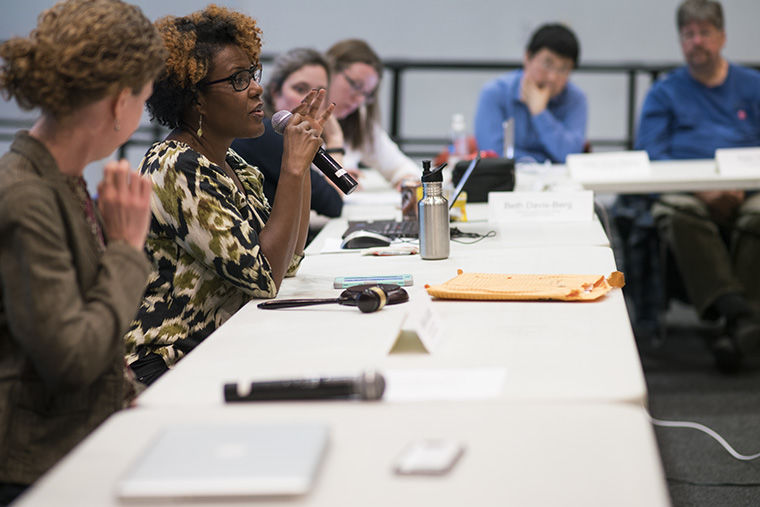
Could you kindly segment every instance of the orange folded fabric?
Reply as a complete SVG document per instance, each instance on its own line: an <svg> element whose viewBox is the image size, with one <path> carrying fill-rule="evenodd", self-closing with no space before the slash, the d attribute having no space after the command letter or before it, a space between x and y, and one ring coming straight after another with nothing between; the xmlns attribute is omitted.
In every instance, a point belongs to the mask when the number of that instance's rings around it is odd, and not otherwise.
<svg viewBox="0 0 760 507"><path fill-rule="evenodd" d="M458 270L458 276L440 285L426 285L427 293L434 297L445 299L486 300L546 300L569 301L588 301L598 299L614 288L624 287L624 277L622 272L616 271L605 277L601 275L561 274L513 274L467 273Z"/></svg>

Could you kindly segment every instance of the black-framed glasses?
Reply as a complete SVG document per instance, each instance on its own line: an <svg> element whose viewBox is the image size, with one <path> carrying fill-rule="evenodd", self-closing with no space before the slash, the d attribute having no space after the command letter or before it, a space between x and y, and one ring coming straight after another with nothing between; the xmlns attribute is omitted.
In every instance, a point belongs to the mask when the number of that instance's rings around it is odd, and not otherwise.
<svg viewBox="0 0 760 507"><path fill-rule="evenodd" d="M262 73L262 68L256 64L247 69L239 70L227 77L209 82L205 83L204 86L208 86L224 82L230 82L234 90L238 92L245 91L250 85L252 79L258 83L261 83Z"/></svg>
<svg viewBox="0 0 760 507"><path fill-rule="evenodd" d="M356 93L363 96L366 104L372 104L375 100L375 90L369 92L365 92L361 83L359 83L351 78L343 71L341 73L351 89Z"/></svg>

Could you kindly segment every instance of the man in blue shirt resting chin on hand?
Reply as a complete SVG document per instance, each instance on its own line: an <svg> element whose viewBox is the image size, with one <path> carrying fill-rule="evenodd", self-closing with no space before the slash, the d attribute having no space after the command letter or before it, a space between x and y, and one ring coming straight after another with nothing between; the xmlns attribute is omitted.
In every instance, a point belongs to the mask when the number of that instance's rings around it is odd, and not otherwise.
<svg viewBox="0 0 760 507"><path fill-rule="evenodd" d="M480 94L475 120L475 135L479 150L493 150L504 157L504 122L514 118L514 157L517 162L543 162L547 160L557 163L564 163L567 154L581 152L585 141L587 118L587 102L584 93L569 81L571 70L577 66L579 54L579 45L576 37L567 27L557 24L547 24L539 28L532 36L525 53L523 69L504 74L486 84Z"/></svg>
<svg viewBox="0 0 760 507"><path fill-rule="evenodd" d="M760 304L760 194L748 194L741 190L662 195L651 209L661 236L669 245L689 298L703 319L723 318L726 332L713 344L717 367L731 373L739 368L744 355L760 347L760 319L755 305ZM721 3L710 0L686 0L678 7L677 16L679 38L686 64L653 86L647 96L641 114L636 147L648 151L650 159L677 159L714 158L716 148L760 146L760 73L728 62L720 55L726 41Z"/></svg>

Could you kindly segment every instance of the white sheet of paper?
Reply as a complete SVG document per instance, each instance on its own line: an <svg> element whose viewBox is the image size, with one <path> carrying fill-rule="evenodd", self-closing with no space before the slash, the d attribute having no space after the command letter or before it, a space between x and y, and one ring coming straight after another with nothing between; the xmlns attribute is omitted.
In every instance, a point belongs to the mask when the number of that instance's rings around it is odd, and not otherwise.
<svg viewBox="0 0 760 507"><path fill-rule="evenodd" d="M349 253L356 252L359 250L341 249L342 238L338 237L327 237L324 241L322 247L320 251L321 254L330 253Z"/></svg>
<svg viewBox="0 0 760 507"><path fill-rule="evenodd" d="M460 368L458 369L424 369L386 370L384 373L386 384L384 399L391 402L403 402L436 400L453 401L479 400L497 398L502 394L506 377L506 368Z"/></svg>

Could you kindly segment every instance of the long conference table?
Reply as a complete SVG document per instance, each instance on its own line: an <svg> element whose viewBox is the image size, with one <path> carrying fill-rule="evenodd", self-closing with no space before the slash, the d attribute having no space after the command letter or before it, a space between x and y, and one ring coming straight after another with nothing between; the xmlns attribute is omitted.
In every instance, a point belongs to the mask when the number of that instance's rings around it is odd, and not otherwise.
<svg viewBox="0 0 760 507"><path fill-rule="evenodd" d="M476 242L453 242L449 259L428 262L415 255L382 257L335 251L335 246L349 219L398 217L397 194L365 180L365 191L347 201L343 217L331 221L309 247L298 276L284 280L278 297L337 297L332 281L337 276L411 274L410 302L365 315L351 307L334 305L282 310L263 310L249 303L137 399L137 407L112 416L24 496L17 505L121 505L114 492L119 480L163 428L193 422L223 423L322 422L330 427L330 446L312 491L299 497L225 500L223 504L288 505L594 505L669 506L669 498L657 447L646 409L646 387L621 289L615 289L595 302L502 302L429 300L423 285L441 283L455 276L458 271L500 273L575 273L609 275L617 266L600 222L487 223L485 205L467 206L472 222L457 224L461 231L496 234ZM352 401L224 403L222 387L228 381L244 385L251 380L353 375L365 370L383 371L388 381L387 397L377 402ZM402 449L411 441L423 438L443 438L459 441L466 451L450 472L440 477L395 475L392 466ZM411 312L431 310L441 334L429 343L406 342ZM214 500L194 500L191 505L219 505Z"/></svg>

